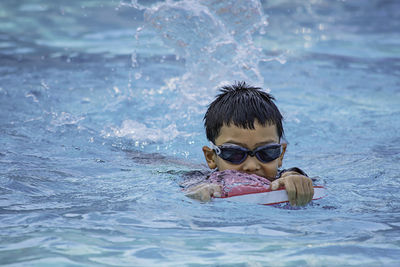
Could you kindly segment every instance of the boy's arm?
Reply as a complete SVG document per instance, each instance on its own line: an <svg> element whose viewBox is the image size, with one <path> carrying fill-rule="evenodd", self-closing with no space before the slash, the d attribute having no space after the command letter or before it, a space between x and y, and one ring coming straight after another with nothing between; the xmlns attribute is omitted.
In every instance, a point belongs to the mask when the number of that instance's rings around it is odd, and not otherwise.
<svg viewBox="0 0 400 267"><path fill-rule="evenodd" d="M279 178L272 182L271 186L271 190L275 190L282 186L284 186L287 192L289 201L292 206L303 206L307 204L312 200L314 193L313 182L310 178L306 176L304 172L297 168L293 168L286 171L281 174L280 178Z"/></svg>

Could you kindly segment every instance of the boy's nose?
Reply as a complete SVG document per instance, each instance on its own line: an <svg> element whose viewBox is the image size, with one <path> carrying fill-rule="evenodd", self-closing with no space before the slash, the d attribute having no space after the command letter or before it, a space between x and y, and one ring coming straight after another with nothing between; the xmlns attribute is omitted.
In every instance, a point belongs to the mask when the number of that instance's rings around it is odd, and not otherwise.
<svg viewBox="0 0 400 267"><path fill-rule="evenodd" d="M254 172L260 169L260 165L256 157L252 156L248 156L244 162L243 163L242 167L243 171L248 172Z"/></svg>

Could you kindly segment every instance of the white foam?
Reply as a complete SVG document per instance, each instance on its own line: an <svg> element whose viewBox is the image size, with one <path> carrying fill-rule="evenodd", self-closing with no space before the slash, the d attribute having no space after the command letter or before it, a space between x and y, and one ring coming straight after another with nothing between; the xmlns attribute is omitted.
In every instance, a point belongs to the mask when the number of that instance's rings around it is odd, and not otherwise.
<svg viewBox="0 0 400 267"><path fill-rule="evenodd" d="M181 133L177 129L176 123L173 123L164 128L152 128L148 127L144 124L136 121L130 120L125 120L120 127L111 127L111 132L106 133L102 135L110 136L130 138L140 142L142 141L159 142L163 142L170 141L177 137Z"/></svg>

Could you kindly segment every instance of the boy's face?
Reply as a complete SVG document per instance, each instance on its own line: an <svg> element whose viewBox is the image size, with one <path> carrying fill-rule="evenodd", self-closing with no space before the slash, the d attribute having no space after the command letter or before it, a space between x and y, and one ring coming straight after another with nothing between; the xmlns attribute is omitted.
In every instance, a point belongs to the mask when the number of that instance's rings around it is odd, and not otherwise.
<svg viewBox="0 0 400 267"><path fill-rule="evenodd" d="M245 129L237 127L232 123L228 126L224 124L221 128L219 136L215 139L215 145L219 146L228 143L237 145L252 150L260 146L272 143L279 143L279 139L275 125L267 125L263 126L256 120L254 123L255 129ZM237 164L233 164L216 155L216 153L210 148L204 145L203 150L208 166L212 169L216 168L220 171L227 170L227 169L240 171L245 173L254 174L267 178L274 179L277 174L277 170L282 164L283 157L286 149L286 144L282 144L282 153L279 158L264 164L255 157L247 156L244 162Z"/></svg>

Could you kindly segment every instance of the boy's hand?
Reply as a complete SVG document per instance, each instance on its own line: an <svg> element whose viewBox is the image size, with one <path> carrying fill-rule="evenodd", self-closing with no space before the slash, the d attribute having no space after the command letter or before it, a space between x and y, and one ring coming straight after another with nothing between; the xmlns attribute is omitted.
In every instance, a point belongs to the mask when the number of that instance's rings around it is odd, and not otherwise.
<svg viewBox="0 0 400 267"><path fill-rule="evenodd" d="M221 192L222 190L220 185L212 184L208 183L204 183L198 185L191 188L186 192L186 196L195 199L205 202L210 201L212 196L213 197L221 197Z"/></svg>
<svg viewBox="0 0 400 267"><path fill-rule="evenodd" d="M287 192L289 201L292 206L303 206L307 204L312 200L314 193L313 184L311 179L307 177L296 172L288 171L290 172L284 172L280 178L276 180L271 183L271 190L277 190L279 187L284 186Z"/></svg>

